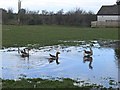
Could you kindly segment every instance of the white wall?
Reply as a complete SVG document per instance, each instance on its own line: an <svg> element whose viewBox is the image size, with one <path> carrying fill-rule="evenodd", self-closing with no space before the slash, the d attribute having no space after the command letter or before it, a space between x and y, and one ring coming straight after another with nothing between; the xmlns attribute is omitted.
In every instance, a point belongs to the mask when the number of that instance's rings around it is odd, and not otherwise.
<svg viewBox="0 0 120 90"><path fill-rule="evenodd" d="M107 22L103 21L92 21L91 23L91 27L120 27L120 22L114 21Z"/></svg>
<svg viewBox="0 0 120 90"><path fill-rule="evenodd" d="M102 15L104 16L100 15L102 16L97 16L97 21L101 21L112 20L118 21L119 20L120 22L120 16L116 16L112 15L108 16L109 15Z"/></svg>

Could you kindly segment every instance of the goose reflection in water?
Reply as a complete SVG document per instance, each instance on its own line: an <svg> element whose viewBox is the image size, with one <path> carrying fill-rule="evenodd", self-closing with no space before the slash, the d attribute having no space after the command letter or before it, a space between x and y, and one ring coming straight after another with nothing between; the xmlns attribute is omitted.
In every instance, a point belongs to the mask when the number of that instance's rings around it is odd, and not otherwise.
<svg viewBox="0 0 120 90"><path fill-rule="evenodd" d="M84 50L84 54L83 52L84 55L83 60L84 64L86 61L89 62L89 68L92 69L93 69L92 65L93 57L92 59L93 51L92 49L91 46L89 51Z"/></svg>
<svg viewBox="0 0 120 90"><path fill-rule="evenodd" d="M93 59L92 56L84 56L83 59L84 64L86 61L89 62L89 69L93 69L92 64Z"/></svg>
<svg viewBox="0 0 120 90"><path fill-rule="evenodd" d="M59 56L60 52L56 52L56 55L49 54L50 56L50 58L48 58L49 63L51 63L55 60L56 60L56 64L59 64L58 58L59 60L58 54Z"/></svg>

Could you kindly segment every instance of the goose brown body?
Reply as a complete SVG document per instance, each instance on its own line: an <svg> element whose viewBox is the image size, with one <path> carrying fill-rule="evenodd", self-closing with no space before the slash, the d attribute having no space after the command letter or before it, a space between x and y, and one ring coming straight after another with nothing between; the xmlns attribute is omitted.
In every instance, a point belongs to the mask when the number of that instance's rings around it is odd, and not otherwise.
<svg viewBox="0 0 120 90"><path fill-rule="evenodd" d="M92 56L93 54L93 52L91 48L90 47L90 51L88 51L84 50L84 56L88 56L86 55Z"/></svg>
<svg viewBox="0 0 120 90"><path fill-rule="evenodd" d="M28 53L27 51L26 53L26 49L24 49L20 51L19 47L18 50L18 54L19 52L20 56L24 58L25 57L29 57L29 53L29 49L27 49Z"/></svg>

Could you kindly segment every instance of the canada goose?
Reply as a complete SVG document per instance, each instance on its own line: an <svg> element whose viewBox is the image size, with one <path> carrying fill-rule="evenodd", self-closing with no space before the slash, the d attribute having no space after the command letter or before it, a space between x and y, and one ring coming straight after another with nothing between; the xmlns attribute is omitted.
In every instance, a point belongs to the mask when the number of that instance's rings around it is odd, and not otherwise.
<svg viewBox="0 0 120 90"><path fill-rule="evenodd" d="M59 58L58 56L60 53L61 52L56 52L56 56L54 55L49 54L53 60L55 60Z"/></svg>
<svg viewBox="0 0 120 90"><path fill-rule="evenodd" d="M21 57L29 57L29 51L28 49L28 54L24 48L24 51L21 55Z"/></svg>
<svg viewBox="0 0 120 90"><path fill-rule="evenodd" d="M21 50L18 48L18 52L20 55L20 56L24 58L25 57L29 57L29 51L30 49L25 48L25 49ZM28 52L26 52L26 50L27 49Z"/></svg>
<svg viewBox="0 0 120 90"><path fill-rule="evenodd" d="M90 51L88 51L84 50L84 56L92 56L93 54L93 52L91 48L90 47Z"/></svg>
<svg viewBox="0 0 120 90"><path fill-rule="evenodd" d="M49 54L51 58L49 58L49 63L53 62L53 60L56 60L56 63L59 64L58 59L59 57L57 56L61 53L60 52L56 52L56 56L54 55Z"/></svg>

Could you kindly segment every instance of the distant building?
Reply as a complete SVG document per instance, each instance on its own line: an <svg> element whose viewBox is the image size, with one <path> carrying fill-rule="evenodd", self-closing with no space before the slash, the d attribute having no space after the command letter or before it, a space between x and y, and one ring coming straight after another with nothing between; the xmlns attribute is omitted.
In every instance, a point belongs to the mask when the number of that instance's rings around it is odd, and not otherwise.
<svg viewBox="0 0 120 90"><path fill-rule="evenodd" d="M118 13L118 7L120 6L116 5L111 5L109 6L102 6L100 10L98 11L97 16L97 21L119 21L120 15L119 11Z"/></svg>
<svg viewBox="0 0 120 90"><path fill-rule="evenodd" d="M97 14L97 21L95 21L91 22L91 27L119 27L120 23L120 0L117 0L116 4L112 5L105 5L101 7Z"/></svg>

